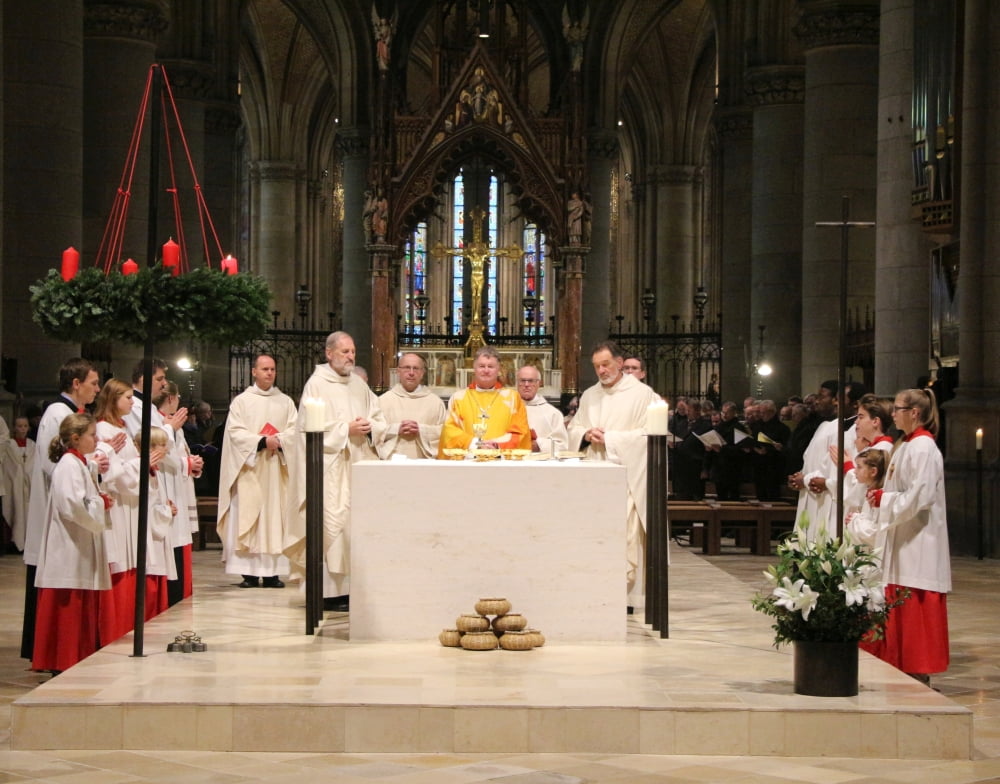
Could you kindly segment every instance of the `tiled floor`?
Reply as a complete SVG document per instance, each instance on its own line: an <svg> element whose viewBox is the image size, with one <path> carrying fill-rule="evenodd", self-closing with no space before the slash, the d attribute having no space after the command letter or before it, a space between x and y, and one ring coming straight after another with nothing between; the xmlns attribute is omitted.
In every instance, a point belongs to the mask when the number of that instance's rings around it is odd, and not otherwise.
<svg viewBox="0 0 1000 784"><path fill-rule="evenodd" d="M558 784L562 782L802 781L813 782L966 782L1000 780L1000 725L997 696L1000 692L996 622L1000 601L994 589L1000 570L998 562L955 559L956 591L950 598L953 667L933 684L950 698L972 710L975 726L975 759L957 762L803 757L654 755L607 752L485 754L456 752L432 754L170 751L70 751L38 752L0 751L0 781L34 780L68 782L176 782L336 781L451 782L499 781L520 784ZM714 617L706 609L716 592L752 594L767 559L732 552L708 560L719 570L705 570L702 557L680 552L672 583L683 582L686 562L709 585L682 601L680 590L674 592L680 606L672 606L671 644L694 646L766 632L766 618L752 614L723 612ZM46 678L26 672L18 654L22 569L18 558L0 558L0 697L6 706ZM230 580L219 573L217 550L196 554L197 596L228 602L264 602L253 613L268 612L267 604L288 604L289 592L261 592L252 598L230 586ZM767 690L753 687L788 677L745 666L758 653L749 646L744 657L744 699L765 698ZM636 625L630 627L629 657L642 658L644 648L661 644ZM450 655L465 656L472 667L480 654L427 648L427 656ZM344 639L343 624L334 622L325 627L329 642ZM226 645L223 637L200 628L212 648ZM179 631L189 619L181 611L169 625L169 632ZM672 699L683 698L684 689L675 683L663 692ZM150 630L147 651L162 651L161 642ZM936 695L917 689L909 694L934 701ZM149 655L141 664L146 667L167 657ZM244 617L245 624L254 627L257 618ZM807 751L810 738L803 732L803 746ZM294 663L290 663L288 677L294 676ZM342 652L352 648L341 641ZM899 688L912 689L904 680Z"/></svg>

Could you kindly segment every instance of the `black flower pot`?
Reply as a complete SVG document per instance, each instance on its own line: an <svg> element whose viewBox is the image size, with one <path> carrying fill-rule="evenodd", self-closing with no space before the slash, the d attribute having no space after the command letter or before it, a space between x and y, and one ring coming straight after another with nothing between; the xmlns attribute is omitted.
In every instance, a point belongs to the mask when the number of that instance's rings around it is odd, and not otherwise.
<svg viewBox="0 0 1000 784"><path fill-rule="evenodd" d="M858 667L859 651L857 642L794 641L794 692L797 694L826 697L850 697L858 694Z"/></svg>

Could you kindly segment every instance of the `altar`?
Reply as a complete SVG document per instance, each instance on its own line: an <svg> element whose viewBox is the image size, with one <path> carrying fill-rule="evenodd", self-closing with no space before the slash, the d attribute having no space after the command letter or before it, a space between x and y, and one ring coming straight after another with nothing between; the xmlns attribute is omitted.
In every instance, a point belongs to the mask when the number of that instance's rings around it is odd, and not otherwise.
<svg viewBox="0 0 1000 784"><path fill-rule="evenodd" d="M624 642L626 634L625 517L627 488L624 466L584 461L489 461L421 461L356 462L352 473L350 637L352 641L435 640L442 629L454 627L457 616L474 612L474 603L481 597L503 597L550 641Z"/></svg>

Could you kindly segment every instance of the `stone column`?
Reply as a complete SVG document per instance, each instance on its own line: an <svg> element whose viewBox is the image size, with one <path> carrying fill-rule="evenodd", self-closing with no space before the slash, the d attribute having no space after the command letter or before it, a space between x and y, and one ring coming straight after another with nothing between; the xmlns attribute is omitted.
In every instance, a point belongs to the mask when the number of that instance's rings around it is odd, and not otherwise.
<svg viewBox="0 0 1000 784"><path fill-rule="evenodd" d="M701 182L697 167L686 165L657 166L651 185L655 182L657 211L653 219L655 227L655 245L654 255L657 304L657 322L663 326L672 315L679 315L683 323L691 322L693 315L693 296L696 288L702 281L696 278L698 263L695 257L695 239L697 227L695 223L696 191Z"/></svg>
<svg viewBox="0 0 1000 784"><path fill-rule="evenodd" d="M64 2L42 0L36 3L3 3L2 40L4 99L2 111L3 167L2 289L3 293L2 343L3 355L16 361L16 378L7 378L31 401L42 395L50 398L56 385L55 374L62 360L79 352L77 347L47 339L31 321L29 285L60 266L62 250L72 245L83 252L81 205L83 181L83 153L80 142L83 129L83 0ZM108 195L113 194L113 182L108 182Z"/></svg>
<svg viewBox="0 0 1000 784"><path fill-rule="evenodd" d="M568 266L565 272L565 292L560 302L560 342L564 393L572 394L586 388L597 380L592 370L590 350L597 342L606 339L610 319L611 261L611 205L617 201L611 192L612 171L618 162L619 150L617 135L613 132L594 131L588 137L588 175L593 208L590 245L591 250L586 259L586 273ZM572 323L561 315L564 307L575 317ZM575 355L579 364L571 366L570 358ZM576 296L580 297L578 306L569 301ZM585 311L587 318L581 319Z"/></svg>
<svg viewBox="0 0 1000 784"><path fill-rule="evenodd" d="M207 106L205 112L204 139L204 155L202 173L206 201L218 233L223 252L239 257L237 222L238 201L234 173L236 162L235 152L237 147L236 134L241 124L237 105L216 102Z"/></svg>
<svg viewBox="0 0 1000 784"><path fill-rule="evenodd" d="M1000 186L993 175L1000 163L1000 113L995 98L1000 78L1000 41L992 33L1000 24L1000 6L988 0L968 0L965 5L965 44L963 68L964 87L961 123L961 263L958 282L960 325L960 383L955 398L945 405L947 424L946 492L952 551L972 555L978 552L977 484L975 442L975 429L984 429L983 463L984 515L986 554L995 557L1000 551L1000 496L997 492L1000 437L1000 314L1000 271L995 260L998 241L996 214L1000 207Z"/></svg>
<svg viewBox="0 0 1000 784"><path fill-rule="evenodd" d="M83 93L86 110L84 132L84 185L83 189L85 258L89 264L95 259L120 180L151 65L156 61L156 40L168 25L159 4L137 1L112 4L86 4L84 14L85 47ZM134 258L141 266L147 264L149 184L148 115L145 137L136 168L124 238L123 255ZM161 185L167 186L161 175Z"/></svg>
<svg viewBox="0 0 1000 784"><path fill-rule="evenodd" d="M717 308L723 312L722 327L722 344L724 348L720 388L723 400L742 400L748 390L748 381L744 359L744 347L750 347L755 334L751 328L748 283L751 279L751 226L752 138L753 118L749 108L740 107L720 111L716 118L716 129L719 139L718 166L722 192L718 196L721 206L721 224L718 228L721 238L720 302Z"/></svg>
<svg viewBox="0 0 1000 784"><path fill-rule="evenodd" d="M879 174L876 224L875 372L876 388L880 393L891 394L900 389L911 387L920 376L927 374L930 327L930 244L911 214L911 193L914 186L913 169L913 130L911 119L914 43L914 0L883 0L880 21L879 99L878 112L878 170Z"/></svg>
<svg viewBox="0 0 1000 784"><path fill-rule="evenodd" d="M752 200L750 314L750 358L755 360L759 345L759 325L765 325L765 358L773 368L774 373L763 381L763 397L775 399L779 406L791 394L799 394L801 373L802 197L801 193L804 67L794 65L775 65L751 69L748 73L748 91L753 105ZM751 379L749 390L756 392L756 379Z"/></svg>
<svg viewBox="0 0 1000 784"><path fill-rule="evenodd" d="M801 391L813 392L824 379L836 378L839 359L839 311L841 232L836 228L816 228L816 221L840 221L842 196L851 198L851 220L874 220L876 188L876 134L879 2L838 3L827 0L799 0L803 14L795 30L805 47L806 73L804 115L803 248L802 273L802 360ZM848 273L851 309L874 304L874 231L865 229L851 231Z"/></svg>
<svg viewBox="0 0 1000 784"><path fill-rule="evenodd" d="M253 270L265 278L272 292L272 306L290 322L297 312L294 294L298 284L295 278L297 270L297 227L300 219L297 195L300 170L295 161L256 161L251 170L256 186L256 193L251 214L252 237L251 258Z"/></svg>
<svg viewBox="0 0 1000 784"><path fill-rule="evenodd" d="M396 339L395 300L392 283L392 264L398 250L394 244L376 243L366 246L371 257L371 359L368 365L369 371L369 386L377 393L383 392L390 387L390 368L395 366L394 357L396 349Z"/></svg>
<svg viewBox="0 0 1000 784"><path fill-rule="evenodd" d="M342 274L343 283L341 308L343 329L352 335L357 349L358 363L366 367L371 363L373 347L373 292L370 271L372 262L366 247L369 238L365 238L361 216L365 201L365 190L369 187L366 181L369 159L369 135L364 129L342 130L337 137L337 145L343 164L344 215Z"/></svg>

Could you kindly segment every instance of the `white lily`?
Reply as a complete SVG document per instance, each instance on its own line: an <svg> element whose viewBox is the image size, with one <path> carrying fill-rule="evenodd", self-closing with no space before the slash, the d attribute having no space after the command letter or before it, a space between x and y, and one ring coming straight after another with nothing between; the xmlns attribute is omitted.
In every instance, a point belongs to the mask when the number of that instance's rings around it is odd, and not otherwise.
<svg viewBox="0 0 1000 784"><path fill-rule="evenodd" d="M844 581L839 584L838 588L845 593L847 606L851 606L855 604L862 605L868 597L869 591L863 582L862 576L852 570L848 569L845 573Z"/></svg>
<svg viewBox="0 0 1000 784"><path fill-rule="evenodd" d="M806 582L804 578L797 579L793 584L788 576L782 578L782 586L776 587L771 594L777 599L776 604L792 611L801 611L803 619L807 621L810 613L817 603L819 596Z"/></svg>

